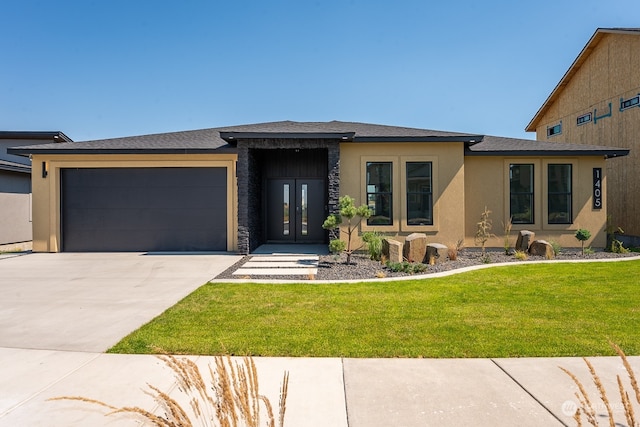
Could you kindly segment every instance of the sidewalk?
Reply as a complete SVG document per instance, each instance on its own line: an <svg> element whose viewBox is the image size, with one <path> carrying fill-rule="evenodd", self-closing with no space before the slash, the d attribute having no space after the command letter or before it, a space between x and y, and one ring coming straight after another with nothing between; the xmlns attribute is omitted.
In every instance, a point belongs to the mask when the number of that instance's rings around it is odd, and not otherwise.
<svg viewBox="0 0 640 427"><path fill-rule="evenodd" d="M330 358L255 358L261 391L277 406L280 384L285 369L291 373L284 426L334 427L423 426L548 426L576 425L570 416L576 400L573 394L576 388L570 378L557 367L564 366L578 376L589 391L599 413L606 413L599 401L586 367L580 358L464 359L352 359ZM174 397L181 396L173 380L173 373L157 357L145 355L126 355L0 348L0 426L74 426L78 425L105 426L139 425L130 418L119 415L105 417L103 408L83 402L46 400L58 396L80 396L100 400L115 406L138 406L151 410L155 408L153 400L143 392L150 383ZM626 380L626 373L618 357L589 358L604 382L619 420L624 420L617 397L616 374ZM209 357L194 357L204 373L213 359ZM633 369L640 370L640 357L629 357Z"/></svg>

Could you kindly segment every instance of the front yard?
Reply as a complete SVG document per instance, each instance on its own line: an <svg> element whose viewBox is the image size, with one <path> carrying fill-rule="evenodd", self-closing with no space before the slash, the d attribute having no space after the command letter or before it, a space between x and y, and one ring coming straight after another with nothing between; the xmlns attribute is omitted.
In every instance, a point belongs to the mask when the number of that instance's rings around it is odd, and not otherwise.
<svg viewBox="0 0 640 427"><path fill-rule="evenodd" d="M608 339L618 344L630 355L640 355L640 260L615 262L533 264L498 267L460 274L444 278L348 284L282 284L210 283L200 288L160 316L122 340L109 352L120 353L226 354L264 356L366 357L496 357L613 355Z"/></svg>

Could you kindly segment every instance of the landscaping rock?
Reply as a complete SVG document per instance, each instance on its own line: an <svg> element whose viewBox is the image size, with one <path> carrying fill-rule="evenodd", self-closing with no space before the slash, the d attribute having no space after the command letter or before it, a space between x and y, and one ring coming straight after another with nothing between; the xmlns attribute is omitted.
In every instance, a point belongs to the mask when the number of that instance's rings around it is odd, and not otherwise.
<svg viewBox="0 0 640 427"><path fill-rule="evenodd" d="M389 261L394 263L398 263L403 261L403 244L397 240L384 238L383 240L382 255Z"/></svg>
<svg viewBox="0 0 640 427"><path fill-rule="evenodd" d="M434 265L446 261L448 252L448 248L446 245L438 243L431 243L427 245L426 258L425 262L430 265Z"/></svg>
<svg viewBox="0 0 640 427"><path fill-rule="evenodd" d="M427 248L427 238L426 234L422 233L413 233L405 238L403 249L403 254L404 258L410 262L416 262L421 263L425 260Z"/></svg>
<svg viewBox="0 0 640 427"><path fill-rule="evenodd" d="M529 253L534 256L541 256L547 258L545 259L550 259L554 258L555 253L552 245L548 242L544 240L536 240L531 243L529 249Z"/></svg>
<svg viewBox="0 0 640 427"><path fill-rule="evenodd" d="M521 230L519 232L515 248L516 251L521 251L525 252L529 249L530 243L535 239L535 233L527 230Z"/></svg>

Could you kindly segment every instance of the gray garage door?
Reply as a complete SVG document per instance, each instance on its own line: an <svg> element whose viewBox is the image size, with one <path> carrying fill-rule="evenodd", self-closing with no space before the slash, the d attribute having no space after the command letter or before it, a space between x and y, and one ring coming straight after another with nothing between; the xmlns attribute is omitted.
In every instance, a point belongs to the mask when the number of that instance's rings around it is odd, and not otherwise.
<svg viewBox="0 0 640 427"><path fill-rule="evenodd" d="M98 168L72 169L61 170L62 245L63 251L206 251L227 249L227 173L226 168Z"/></svg>

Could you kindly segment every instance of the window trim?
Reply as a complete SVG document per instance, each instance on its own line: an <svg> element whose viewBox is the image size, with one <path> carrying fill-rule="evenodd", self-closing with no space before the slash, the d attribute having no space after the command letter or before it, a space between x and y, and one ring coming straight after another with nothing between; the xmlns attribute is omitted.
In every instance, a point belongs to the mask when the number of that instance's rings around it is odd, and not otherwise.
<svg viewBox="0 0 640 427"><path fill-rule="evenodd" d="M391 163L392 167L392 186L391 188L392 212L393 223L389 225L369 224L364 220L360 223L361 231L368 231L393 232L399 230L399 223L400 213L398 210L398 183L400 182L399 173L399 162L398 156L362 156L360 159L361 170L360 171L361 180L360 191L360 203L356 202L357 205L368 203L367 194L367 163Z"/></svg>
<svg viewBox="0 0 640 427"><path fill-rule="evenodd" d="M365 163L365 193L366 191L365 203L369 204L369 195L388 195L390 204L389 209L389 223L375 224L370 223L371 218L365 219L368 226L394 226L394 184L394 171L393 162L389 161L369 161ZM369 192L369 183L367 179L368 175L368 169L370 165L387 165L390 167L389 180L389 191L379 191Z"/></svg>
<svg viewBox="0 0 640 427"><path fill-rule="evenodd" d="M639 94L626 99L620 97L620 107L619 111L623 111L636 107L640 107L640 94Z"/></svg>
<svg viewBox="0 0 640 427"><path fill-rule="evenodd" d="M581 126L591 122L593 121L593 117L591 112L588 112L577 117L576 122L577 126Z"/></svg>
<svg viewBox="0 0 640 427"><path fill-rule="evenodd" d="M559 135L563 134L562 133L562 119L560 122L552 126L547 126L546 131L547 134L547 138ZM556 130L557 127L557 132Z"/></svg>
<svg viewBox="0 0 640 427"><path fill-rule="evenodd" d="M542 192L544 191L542 179L542 159L537 158L525 157L504 158L503 163L504 167L503 174L503 195L504 199L503 208L503 214L506 219L510 219L510 183L509 168L510 164L533 164L534 168L533 185L534 185L533 214L534 223L529 224L515 223L511 225L514 232L521 230L541 230L543 222L542 208L543 210L543 201Z"/></svg>
<svg viewBox="0 0 640 427"><path fill-rule="evenodd" d="M546 171L545 177L546 185L546 189L545 193L546 197L546 213L545 224L551 226L571 226L574 222L575 217L574 206L575 191L574 180L574 162L562 162L553 160L546 162ZM570 185L569 192L557 192L551 193L549 190L549 181L550 175L549 170L551 166L570 166ZM555 195L570 195L569 211L568 213L570 218L568 222L550 222L549 218L550 198L552 194Z"/></svg>
<svg viewBox="0 0 640 427"><path fill-rule="evenodd" d="M582 203L581 197L583 197L581 192L585 190L576 184L581 172L579 168L582 163L579 159L568 157L560 157L558 158L548 158L543 160L541 172L542 190L542 217L542 229L554 231L567 231L574 230L578 228L576 221L580 221L581 209L576 210L577 203ZM572 164L572 219L573 223L569 224L565 223L549 223L548 218L548 164ZM591 189L589 184L589 195Z"/></svg>
<svg viewBox="0 0 640 427"><path fill-rule="evenodd" d="M400 156L401 179L400 184L400 205L401 209L400 224L400 230L403 232L435 232L439 231L439 199L440 195L439 190L439 166L438 156ZM432 208L433 224L429 225L408 225L407 198L406 163L430 162L431 166L432 180L431 184L432 188Z"/></svg>
<svg viewBox="0 0 640 427"><path fill-rule="evenodd" d="M536 168L534 163L530 162L523 162L514 163L508 163L508 195L509 193L508 202L508 215L507 217L513 220L513 216L511 202L511 196L515 194L511 190L511 170L512 166L531 166L531 191L526 193L522 192L515 193L516 194L530 194L531 198L531 222L513 222L513 225L528 226L536 224L536 184L535 180L536 174Z"/></svg>

